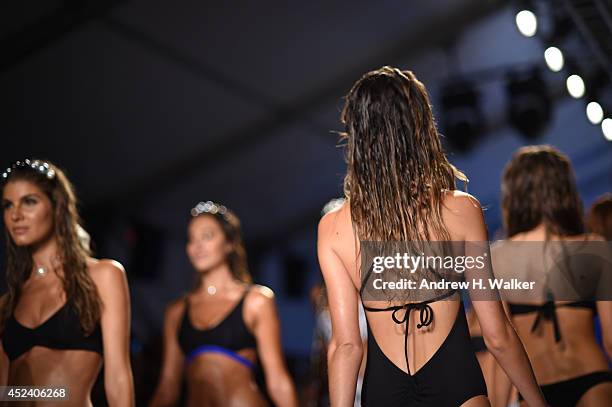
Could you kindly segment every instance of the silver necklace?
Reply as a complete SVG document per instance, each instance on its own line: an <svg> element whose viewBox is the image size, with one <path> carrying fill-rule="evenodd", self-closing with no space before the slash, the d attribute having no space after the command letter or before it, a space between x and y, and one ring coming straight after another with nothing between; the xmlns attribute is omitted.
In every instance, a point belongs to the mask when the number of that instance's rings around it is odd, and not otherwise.
<svg viewBox="0 0 612 407"><path fill-rule="evenodd" d="M36 265L35 272L36 276L39 277L44 277L49 274L49 268L48 268L43 265L39 264L40 265ZM58 266L59 262L59 258L56 256L50 258L51 269L55 269Z"/></svg>
<svg viewBox="0 0 612 407"><path fill-rule="evenodd" d="M217 291L216 287L214 285L210 285L207 287L207 291L209 295L215 295Z"/></svg>
<svg viewBox="0 0 612 407"><path fill-rule="evenodd" d="M42 265L38 265L36 268L36 275L41 278L46 276L48 274L48 270L43 266Z"/></svg>

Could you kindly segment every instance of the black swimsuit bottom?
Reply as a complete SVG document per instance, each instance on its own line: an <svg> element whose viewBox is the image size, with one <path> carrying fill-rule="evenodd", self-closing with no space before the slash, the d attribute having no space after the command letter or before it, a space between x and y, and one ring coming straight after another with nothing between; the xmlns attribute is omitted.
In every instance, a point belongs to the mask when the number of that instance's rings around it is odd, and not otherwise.
<svg viewBox="0 0 612 407"><path fill-rule="evenodd" d="M486 385L472 346L463 304L461 303L454 323L448 335L440 347L423 367L414 374L409 373L407 346L407 331L411 310L418 310L420 320L417 328L430 325L433 321L433 310L428 304L456 293L452 291L429 302L411 303L383 309L364 307L367 311L393 311L392 318L396 324L405 324L405 354L408 371L407 374L386 357L378 345L368 325L368 341L367 360L361 395L362 406L392 407L407 406L423 407L427 406L446 407L457 407L474 397L487 394ZM406 310L403 319L398 318L396 312L402 309Z"/></svg>
<svg viewBox="0 0 612 407"><path fill-rule="evenodd" d="M540 386L544 397L551 407L572 407L576 406L582 396L591 388L601 383L612 382L612 372L608 371L598 371L555 383ZM612 405L612 400L608 400L608 405ZM519 392L519 401L523 399Z"/></svg>
<svg viewBox="0 0 612 407"><path fill-rule="evenodd" d="M612 372L608 371L598 371L555 383L548 384L539 386L547 402L553 407L572 407L576 405L584 394L591 388L601 383L612 382ZM597 314L596 303L592 301L581 301L566 303L556 303L552 300L540 305L520 304L508 304L512 315L516 315L532 313L538 313L531 328L531 332L535 331L542 320L552 320L555 342L560 342L562 337L556 312L556 308L561 307L566 307L590 309L593 313L593 315ZM523 400L522 395L519 394L519 400ZM612 400L609 400L609 405L612 405Z"/></svg>

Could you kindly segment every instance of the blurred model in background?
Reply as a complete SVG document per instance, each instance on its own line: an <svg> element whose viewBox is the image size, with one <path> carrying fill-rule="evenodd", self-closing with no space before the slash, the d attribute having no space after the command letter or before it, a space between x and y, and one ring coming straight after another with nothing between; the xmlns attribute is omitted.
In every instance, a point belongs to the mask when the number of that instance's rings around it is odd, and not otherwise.
<svg viewBox="0 0 612 407"><path fill-rule="evenodd" d="M520 275L524 281L538 281L543 278L553 281L556 277L548 271L542 250L532 256L523 251L517 254L515 242L546 243L549 248L572 242L603 241L602 236L585 234L581 201L575 184L574 173L569 159L551 146L529 146L518 150L507 165L502 178L502 212L508 240L495 246L492 251L496 277L502 278ZM562 301L549 298L550 294L543 300L535 304L507 302L515 326L527 351L539 384L550 406L612 406L612 374L609 369L605 354L597 343L594 326L594 314L598 313L601 320L604 343L608 356L612 350L612 301Z"/></svg>
<svg viewBox="0 0 612 407"><path fill-rule="evenodd" d="M268 393L275 405L285 407L297 406L296 390L286 368L280 340L280 326L273 293L269 288L253 284L249 273L239 220L234 213L222 205L209 201L200 203L192 209L188 230L187 255L196 272L196 284L188 294L171 304L167 309L164 322L164 343L163 364L158 386L149 406L175 406L179 399L183 374L187 382L187 406L263 406L267 404L265 397L256 384L253 372L256 363L260 363L263 370Z"/></svg>

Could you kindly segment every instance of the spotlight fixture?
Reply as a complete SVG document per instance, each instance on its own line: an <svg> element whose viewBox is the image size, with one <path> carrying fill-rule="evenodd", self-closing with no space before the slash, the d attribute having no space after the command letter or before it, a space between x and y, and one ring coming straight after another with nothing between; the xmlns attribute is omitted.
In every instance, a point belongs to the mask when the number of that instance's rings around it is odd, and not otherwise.
<svg viewBox="0 0 612 407"><path fill-rule="evenodd" d="M517 27L520 33L526 37L533 37L536 33L538 24L536 15L530 10L525 9L517 12L515 19Z"/></svg>
<svg viewBox="0 0 612 407"><path fill-rule="evenodd" d="M558 72L562 70L564 66L564 57L562 52L558 47L551 46L545 50L544 55L546 63L549 69L554 72Z"/></svg>
<svg viewBox="0 0 612 407"><path fill-rule="evenodd" d="M586 114L588 119L592 124L596 125L602 122L604 115L603 109L598 102L593 101L588 103L586 107Z"/></svg>
<svg viewBox="0 0 612 407"><path fill-rule="evenodd" d="M606 71L602 69L596 69L584 75L586 84L585 100L588 102L586 106L586 114L589 121L594 125L598 125L602 122L606 115L607 109L605 108L610 106L610 95L609 90L610 79Z"/></svg>
<svg viewBox="0 0 612 407"><path fill-rule="evenodd" d="M586 89L584 81L581 76L576 74L573 74L568 77L566 81L566 85L568 92L572 97L577 99L582 97L585 93Z"/></svg>
<svg viewBox="0 0 612 407"><path fill-rule="evenodd" d="M482 113L479 106L480 95L474 85L470 82L464 79L456 79L443 87L441 96L442 118L442 125L445 137L453 148L461 152L467 152L472 148L482 132L484 126Z"/></svg>
<svg viewBox="0 0 612 407"><path fill-rule="evenodd" d="M508 102L508 115L510 124L528 139L534 139L541 135L551 119L552 109L552 105L546 83L542 77L540 70L536 67L523 71L512 71L508 73L506 87Z"/></svg>
<svg viewBox="0 0 612 407"><path fill-rule="evenodd" d="M603 134L605 138L609 141L612 141L612 120L611 118L607 118L603 120L601 125Z"/></svg>

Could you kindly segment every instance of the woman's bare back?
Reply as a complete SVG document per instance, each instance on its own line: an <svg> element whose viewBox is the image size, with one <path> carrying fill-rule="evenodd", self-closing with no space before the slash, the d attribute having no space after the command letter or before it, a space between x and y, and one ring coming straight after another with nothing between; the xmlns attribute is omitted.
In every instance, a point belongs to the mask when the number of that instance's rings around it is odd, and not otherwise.
<svg viewBox="0 0 612 407"><path fill-rule="evenodd" d="M417 372L434 354L441 346L451 329L456 319L459 308L458 296L454 295L447 301L437 301L430 304L435 316L433 323L429 326L417 329L419 323L418 312L412 311L408 328L408 360L411 375ZM332 246L350 278L356 291L361 288L361 278L359 269L360 261L359 257L360 243L354 232L350 211L350 206L347 200L339 209L328 214L330 226L330 233L333 237ZM391 312L367 312L367 318L370 329L376 341L387 358L403 371L407 372L404 350L405 333L404 326L396 323L392 320ZM457 191L445 193L442 210L443 220L452 240L458 241L463 239L461 219L457 216L454 201L458 199L466 199L468 195ZM375 307L384 307L390 304L383 301L366 301L364 305Z"/></svg>

